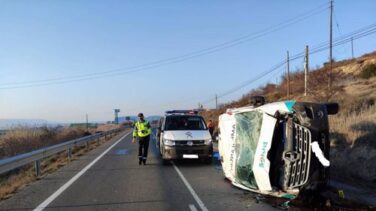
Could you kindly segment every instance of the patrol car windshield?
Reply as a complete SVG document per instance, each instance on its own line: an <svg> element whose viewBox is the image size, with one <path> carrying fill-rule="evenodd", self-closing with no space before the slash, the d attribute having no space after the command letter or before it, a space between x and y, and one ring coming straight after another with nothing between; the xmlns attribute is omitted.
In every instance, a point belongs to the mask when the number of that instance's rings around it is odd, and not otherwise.
<svg viewBox="0 0 376 211"><path fill-rule="evenodd" d="M180 116L168 116L166 117L165 126L165 130L206 130L207 128L204 121L202 117L198 116L190 116L182 115Z"/></svg>

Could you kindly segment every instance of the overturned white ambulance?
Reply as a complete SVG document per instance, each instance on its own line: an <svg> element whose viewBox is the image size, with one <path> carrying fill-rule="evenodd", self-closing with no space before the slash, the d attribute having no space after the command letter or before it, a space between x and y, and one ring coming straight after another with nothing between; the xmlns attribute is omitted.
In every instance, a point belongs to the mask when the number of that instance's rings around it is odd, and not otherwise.
<svg viewBox="0 0 376 211"><path fill-rule="evenodd" d="M328 114L334 114L338 112L338 104L326 104L285 101L267 104L257 107L252 106L230 109L219 117L219 154L225 176L236 186L243 189L259 193L280 197L286 197L297 196L302 189L317 189L325 185L329 174L329 151L330 147L329 138Z"/></svg>

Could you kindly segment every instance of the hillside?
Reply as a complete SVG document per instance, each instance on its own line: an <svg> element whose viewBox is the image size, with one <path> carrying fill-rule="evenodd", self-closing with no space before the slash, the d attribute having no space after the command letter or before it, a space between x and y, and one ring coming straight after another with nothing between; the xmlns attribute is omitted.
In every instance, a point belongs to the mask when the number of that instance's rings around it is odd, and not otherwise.
<svg viewBox="0 0 376 211"><path fill-rule="evenodd" d="M218 116L228 108L239 107L248 105L249 97L255 95L261 95L265 96L268 102L280 101L289 99L293 100L317 102L338 102L340 106L340 111L337 115L329 117L330 122L332 173L336 177L345 177L347 179L359 178L371 182L376 182L376 107L375 103L376 97L376 51L357 58L335 62L333 64L333 71L331 75L333 80L331 90L328 92L328 79L327 75L328 65L326 64L316 69L310 69L307 96L303 96L304 90L304 76L303 71L298 71L291 74L290 78L291 90L291 94L289 98L287 96L287 81L284 76L279 84L267 84L251 91L247 93L239 100L220 105L219 109L206 110L202 114L206 120L211 119L217 124L218 122Z"/></svg>

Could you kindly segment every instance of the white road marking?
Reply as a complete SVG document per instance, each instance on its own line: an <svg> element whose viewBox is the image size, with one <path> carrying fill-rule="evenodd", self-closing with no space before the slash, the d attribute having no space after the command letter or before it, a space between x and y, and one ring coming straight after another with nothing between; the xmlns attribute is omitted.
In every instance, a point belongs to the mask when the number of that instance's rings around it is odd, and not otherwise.
<svg viewBox="0 0 376 211"><path fill-rule="evenodd" d="M184 184L185 184L187 188L190 192L193 197L201 209L203 211L208 211L208 210L205 205L201 200L194 190L188 182L184 176L180 171L176 165L171 161L172 164L174 168L182 180Z"/></svg>
<svg viewBox="0 0 376 211"><path fill-rule="evenodd" d="M189 203L189 207L191 211L197 211L196 207L194 206L196 205L190 204Z"/></svg>
<svg viewBox="0 0 376 211"><path fill-rule="evenodd" d="M109 151L116 145L121 141L127 136L132 133L130 132L126 134L117 141L101 154L94 160L83 169L79 172L67 182L56 191L49 197L37 207L33 210L36 211L41 211L44 209L54 200L62 193L71 185L81 176L91 167Z"/></svg>

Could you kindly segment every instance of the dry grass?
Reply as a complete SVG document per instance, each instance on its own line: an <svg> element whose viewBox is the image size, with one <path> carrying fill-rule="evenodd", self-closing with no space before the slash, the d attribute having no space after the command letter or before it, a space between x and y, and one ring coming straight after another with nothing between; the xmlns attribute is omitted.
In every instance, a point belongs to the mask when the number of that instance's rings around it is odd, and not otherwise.
<svg viewBox="0 0 376 211"><path fill-rule="evenodd" d="M11 197L13 193L14 193L21 188L30 183L36 180L35 174L31 170L31 165L28 165L28 166L21 169L15 174L8 175L5 177L1 179L0 186L0 200L6 199Z"/></svg>
<svg viewBox="0 0 376 211"><path fill-rule="evenodd" d="M376 179L376 105L363 108L358 111L354 111L350 113L334 116L330 118L331 134L331 155L332 169L331 173L334 177L351 180L352 181L361 181L366 184L371 185L375 185Z"/></svg>
<svg viewBox="0 0 376 211"><path fill-rule="evenodd" d="M19 127L8 131L5 135L0 136L0 158L4 158L27 152L76 138L82 136L85 131L81 129L77 129L57 127L47 127L33 128ZM37 179L33 170L33 165L28 165L24 167L13 171L0 177L0 199L4 199L9 197L20 188L29 183ZM47 159L42 163L42 167L47 167L46 171L53 165L48 165L44 164L50 159ZM56 156L52 158L51 159L55 159Z"/></svg>
<svg viewBox="0 0 376 211"><path fill-rule="evenodd" d="M66 152L62 152L58 154L45 159L41 163L41 168L42 172L40 177L36 177L34 168L32 164L28 165L24 167L9 173L1 176L0 179L0 201L11 197L15 193L19 190L31 183L51 173L64 166L70 162L67 158ZM74 160L100 145L104 142L109 140L112 138L108 135L107 139L103 138L89 144L89 147L83 146L74 148L72 151L72 160Z"/></svg>
<svg viewBox="0 0 376 211"><path fill-rule="evenodd" d="M10 130L4 135L0 136L0 159L13 156L19 154L29 152L41 148L71 140L75 138L81 137L85 134L85 130L80 128L49 127L45 127L35 128L28 128L24 127L16 128Z"/></svg>
<svg viewBox="0 0 376 211"><path fill-rule="evenodd" d="M359 112L354 111L350 113L346 114L342 114L331 116L329 119L330 126L330 130L332 134L342 135L350 146L353 146L356 141L360 138L368 133L376 132L376 104L367 108L362 108Z"/></svg>
<svg viewBox="0 0 376 211"><path fill-rule="evenodd" d="M104 131L108 131L110 130L119 128L120 125L112 124L105 124L101 125L98 125L95 131L93 132Z"/></svg>

